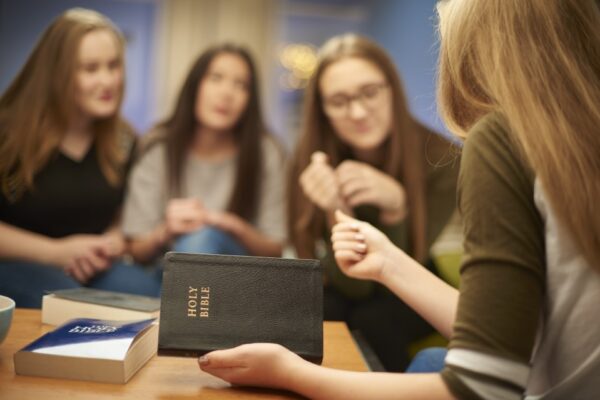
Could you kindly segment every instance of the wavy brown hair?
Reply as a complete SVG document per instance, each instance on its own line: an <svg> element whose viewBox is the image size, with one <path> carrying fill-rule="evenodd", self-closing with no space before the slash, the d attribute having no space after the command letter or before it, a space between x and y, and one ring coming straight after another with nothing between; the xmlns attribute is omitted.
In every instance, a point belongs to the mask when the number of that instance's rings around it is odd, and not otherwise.
<svg viewBox="0 0 600 400"><path fill-rule="evenodd" d="M446 6L442 28L439 74L439 100L444 120L455 133L462 136L484 115L493 111L501 113L509 123L511 136L539 178L560 221L570 232L581 252L592 266L600 271L600 215L596 204L600 196L600 8L598 0L472 0L459 3L461 7Z"/></svg>
<svg viewBox="0 0 600 400"><path fill-rule="evenodd" d="M414 119L409 112L401 82L392 60L383 49L373 42L363 37L352 34L346 34L331 39L320 48L318 65L306 88L304 103L303 128L291 165L288 189L288 226L290 240L300 257L315 257L315 243L321 238L326 227L326 215L305 196L299 184L299 178L304 169L309 165L312 153L316 151L325 151L334 167L347 158L352 158L352 149L338 138L324 111L323 102L319 88L320 79L327 67L345 58L356 57L372 62L384 75L392 93L393 120L390 135L380 146L380 159L384 160L380 170L395 178L404 185L407 195L408 208L410 212L408 219L412 247L407 252L420 261L424 261L428 254L426 239L427 214L426 210L425 141L430 131Z"/></svg>
<svg viewBox="0 0 600 400"><path fill-rule="evenodd" d="M267 131L263 121L259 96L259 84L255 65L249 51L243 47L229 43L211 47L202 53L195 62L187 76L177 99L173 114L157 127L155 139L149 141L148 147L159 141L166 143L169 195L176 197L181 195L181 184L183 177L183 167L188 157L198 122L195 113L198 86L206 75L212 61L219 55L224 53L237 55L245 62L250 73L249 90L249 98L245 109L233 129L234 136L238 149L235 183L227 210L247 220L251 220L256 214L261 191L262 153L262 138L276 141Z"/></svg>
<svg viewBox="0 0 600 400"><path fill-rule="evenodd" d="M79 45L84 35L96 30L106 30L114 34L122 58L124 42L121 34L109 19L94 11L77 8L65 12L55 19L42 35L25 64L0 99L0 171L1 189L8 199L16 200L24 191L32 189L35 176L58 150L61 141L78 112L75 96L76 88L75 80ZM111 117L94 120L92 126L95 137L97 152L102 172L111 184L116 185L122 181L122 167L127 155L116 133L130 128L117 113Z"/></svg>

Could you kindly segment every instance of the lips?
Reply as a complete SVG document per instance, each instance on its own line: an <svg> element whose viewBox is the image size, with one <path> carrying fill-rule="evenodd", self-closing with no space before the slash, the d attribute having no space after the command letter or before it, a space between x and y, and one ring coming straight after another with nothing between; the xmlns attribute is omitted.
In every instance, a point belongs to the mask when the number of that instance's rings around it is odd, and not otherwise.
<svg viewBox="0 0 600 400"><path fill-rule="evenodd" d="M228 116L231 112L229 108L221 107L214 107L213 110L216 113L223 116Z"/></svg>
<svg viewBox="0 0 600 400"><path fill-rule="evenodd" d="M115 96L111 93L105 93L107 94L103 94L98 98L102 101L108 102L113 100Z"/></svg>
<svg viewBox="0 0 600 400"><path fill-rule="evenodd" d="M358 124L354 126L356 133L360 133L362 134L370 132L372 130L372 126L369 124Z"/></svg>

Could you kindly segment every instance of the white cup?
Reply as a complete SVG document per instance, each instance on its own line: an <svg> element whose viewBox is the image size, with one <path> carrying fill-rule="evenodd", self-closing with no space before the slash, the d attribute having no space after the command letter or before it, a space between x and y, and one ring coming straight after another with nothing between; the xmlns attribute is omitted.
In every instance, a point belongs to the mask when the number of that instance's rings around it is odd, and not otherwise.
<svg viewBox="0 0 600 400"><path fill-rule="evenodd" d="M0 295L0 343L2 343L6 336L9 330L12 321L13 313L15 306L15 302L11 298L4 296Z"/></svg>

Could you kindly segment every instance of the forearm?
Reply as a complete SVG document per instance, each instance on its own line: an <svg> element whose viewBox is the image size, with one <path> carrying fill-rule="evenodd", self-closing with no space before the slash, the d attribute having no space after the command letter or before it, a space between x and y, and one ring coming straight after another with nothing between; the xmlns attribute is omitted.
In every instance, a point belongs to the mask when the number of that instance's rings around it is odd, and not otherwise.
<svg viewBox="0 0 600 400"><path fill-rule="evenodd" d="M28 231L0 222L0 237L3 237L0 241L0 258L35 262L45 264L51 264L54 240L51 238Z"/></svg>
<svg viewBox="0 0 600 400"><path fill-rule="evenodd" d="M127 239L127 252L133 257L136 262L145 263L150 261L164 248L168 241L167 229L164 223L159 223L153 230L146 234Z"/></svg>
<svg viewBox="0 0 600 400"><path fill-rule="evenodd" d="M303 361L290 370L288 389L312 399L326 399L330 400L341 399L347 400L358 399L398 399L398 398L419 400L454 399L439 374L411 374L389 373L371 373L344 371L322 367Z"/></svg>
<svg viewBox="0 0 600 400"><path fill-rule="evenodd" d="M459 292L398 249L395 259L398 265L392 265L385 269L380 281L427 321L446 338L450 338L457 308Z"/></svg>

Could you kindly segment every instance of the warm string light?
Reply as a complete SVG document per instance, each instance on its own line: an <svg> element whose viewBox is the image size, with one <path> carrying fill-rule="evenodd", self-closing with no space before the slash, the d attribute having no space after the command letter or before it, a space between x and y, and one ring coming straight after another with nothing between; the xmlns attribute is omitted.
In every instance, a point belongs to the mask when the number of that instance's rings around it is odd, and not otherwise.
<svg viewBox="0 0 600 400"><path fill-rule="evenodd" d="M298 43L294 43L285 45L280 53L279 59L281 64L285 69L280 78L280 85L285 90L297 90L305 88L317 65L317 51L315 47L310 44Z"/></svg>

